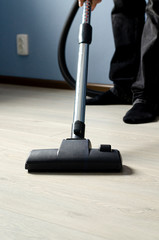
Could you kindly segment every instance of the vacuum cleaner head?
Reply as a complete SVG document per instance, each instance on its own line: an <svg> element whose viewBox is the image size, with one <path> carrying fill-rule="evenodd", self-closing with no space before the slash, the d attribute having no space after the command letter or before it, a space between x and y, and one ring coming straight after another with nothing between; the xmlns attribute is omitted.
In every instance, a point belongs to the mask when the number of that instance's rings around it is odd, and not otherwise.
<svg viewBox="0 0 159 240"><path fill-rule="evenodd" d="M121 171L122 167L122 162L120 154L118 150L111 150L111 145L101 145L99 149L92 149L91 146L90 140L86 139L67 139L62 141L62 143L59 149L50 149L32 150L28 159L26 163L25 168L30 172L117 172Z"/></svg>

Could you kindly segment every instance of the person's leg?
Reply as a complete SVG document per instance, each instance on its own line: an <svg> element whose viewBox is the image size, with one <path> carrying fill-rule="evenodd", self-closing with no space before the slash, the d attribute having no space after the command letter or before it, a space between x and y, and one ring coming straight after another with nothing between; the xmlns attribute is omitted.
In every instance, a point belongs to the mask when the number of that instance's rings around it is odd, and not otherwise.
<svg viewBox="0 0 159 240"><path fill-rule="evenodd" d="M136 76L138 72L140 55L141 39L143 28L145 21L145 0L114 0L114 7L112 11L112 23L114 39L115 47L115 51L111 61L110 70L110 78L114 83L116 85L127 90L128 89L130 90L132 84L135 80Z"/></svg>
<svg viewBox="0 0 159 240"><path fill-rule="evenodd" d="M109 73L110 80L112 80L114 84L114 87L106 93L102 94L94 99L87 100L87 104L132 104L132 97L131 86L134 81L138 71L139 62L140 54L140 49L141 37L143 29L145 18L145 0L135 0L131 1L125 0L114 0L114 7L112 11L112 24L114 39L115 46L115 50L110 66L110 75Z"/></svg>
<svg viewBox="0 0 159 240"><path fill-rule="evenodd" d="M156 117L158 113L159 97L159 54L158 56L159 50L159 0L149 0L146 9L147 17L145 25L143 30L141 46L141 57L139 71L135 82L132 87L133 93L133 102L134 102L133 106L126 114L123 119L125 123L144 123L153 121Z"/></svg>

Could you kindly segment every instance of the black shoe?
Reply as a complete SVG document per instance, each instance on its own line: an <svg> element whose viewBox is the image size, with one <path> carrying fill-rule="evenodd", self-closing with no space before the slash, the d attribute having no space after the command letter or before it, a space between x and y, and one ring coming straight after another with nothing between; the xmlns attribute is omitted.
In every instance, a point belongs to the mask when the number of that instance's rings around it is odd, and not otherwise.
<svg viewBox="0 0 159 240"><path fill-rule="evenodd" d="M125 123L132 124L137 124L153 122L156 118L158 115L158 106L159 105L150 103L142 102L137 102L139 103L135 103L133 106L126 114L123 118L123 120Z"/></svg>
<svg viewBox="0 0 159 240"><path fill-rule="evenodd" d="M131 104L131 97L127 97L123 95L124 96L119 97L119 96L113 93L114 88L110 90L108 90L108 91L101 94L95 97L90 99L86 99L86 105L109 105L126 104Z"/></svg>

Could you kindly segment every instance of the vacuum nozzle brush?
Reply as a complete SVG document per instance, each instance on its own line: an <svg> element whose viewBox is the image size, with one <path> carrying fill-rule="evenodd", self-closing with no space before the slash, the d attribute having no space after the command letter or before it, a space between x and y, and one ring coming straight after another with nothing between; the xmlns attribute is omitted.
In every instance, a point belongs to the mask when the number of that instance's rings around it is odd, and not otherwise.
<svg viewBox="0 0 159 240"><path fill-rule="evenodd" d="M26 163L25 168L28 169L28 172L117 172L121 171L122 167L121 157L118 150L111 150L111 145L101 145L99 149L92 149L91 146L90 140L86 139L67 139L63 140L59 150L57 149L50 149L32 150L30 155Z"/></svg>

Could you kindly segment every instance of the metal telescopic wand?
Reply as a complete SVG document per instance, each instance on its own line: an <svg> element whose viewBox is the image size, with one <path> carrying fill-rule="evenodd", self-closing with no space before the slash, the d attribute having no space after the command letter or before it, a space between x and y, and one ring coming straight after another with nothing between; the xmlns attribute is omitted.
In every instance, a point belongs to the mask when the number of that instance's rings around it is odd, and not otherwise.
<svg viewBox="0 0 159 240"><path fill-rule="evenodd" d="M74 114L72 128L72 138L84 138L85 128L85 123L84 125L85 119L85 111L86 93L87 81L88 65L89 45L91 43L92 35L92 28L90 24L91 10L91 0L86 0L83 7L82 24L80 25L79 34L79 45L78 62L77 69L76 88L75 95Z"/></svg>

